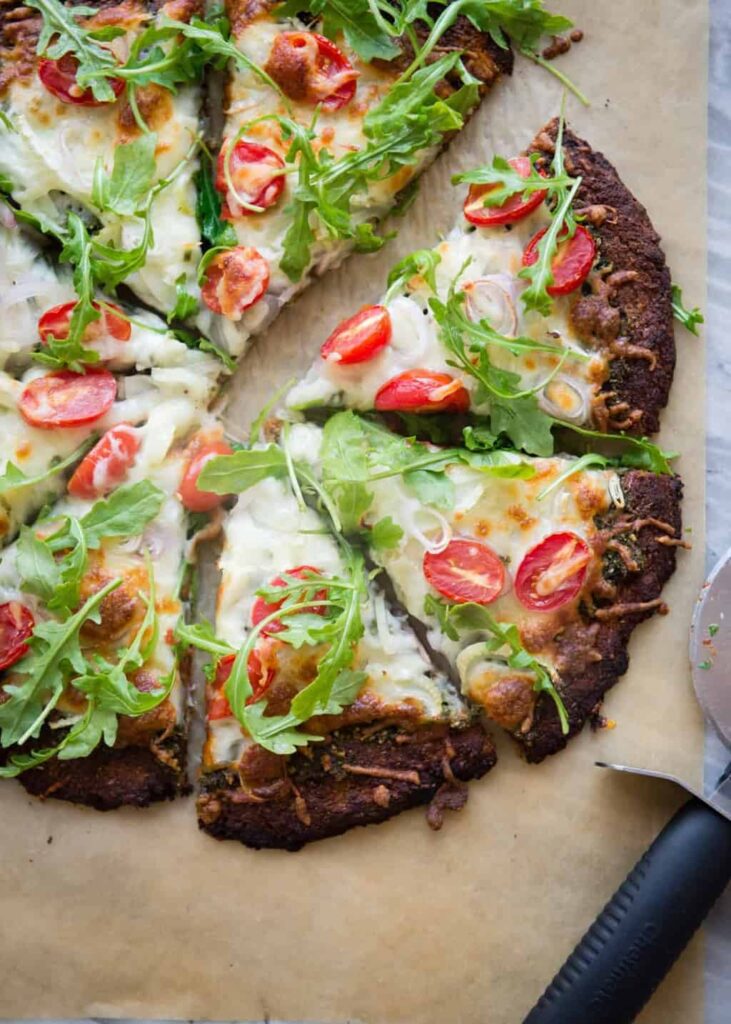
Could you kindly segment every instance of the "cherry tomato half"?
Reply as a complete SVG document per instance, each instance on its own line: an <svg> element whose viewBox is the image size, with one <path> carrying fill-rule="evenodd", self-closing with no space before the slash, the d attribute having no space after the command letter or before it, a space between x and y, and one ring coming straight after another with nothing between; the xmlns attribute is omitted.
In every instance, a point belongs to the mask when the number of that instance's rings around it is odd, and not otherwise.
<svg viewBox="0 0 731 1024"><path fill-rule="evenodd" d="M269 286L270 273L268 261L254 248L246 246L237 246L214 256L205 271L205 279L201 289L203 300L212 311L234 321L239 320L245 311L261 299Z"/></svg>
<svg viewBox="0 0 731 1024"><path fill-rule="evenodd" d="M233 454L230 446L220 439L215 439L198 444L194 442L192 446L192 454L186 465L178 491L181 501L188 510L196 512L208 512L219 506L226 496L210 492L199 490L197 486L197 480L205 464L216 456Z"/></svg>
<svg viewBox="0 0 731 1024"><path fill-rule="evenodd" d="M552 262L553 284L546 289L551 296L565 295L577 289L584 281L592 268L596 255L596 245L590 232L579 224L573 237L562 241L560 235L557 250ZM539 257L538 244L548 229L541 229L529 242L523 254L522 262L525 267L535 264Z"/></svg>
<svg viewBox="0 0 731 1024"><path fill-rule="evenodd" d="M279 155L268 147L240 139L229 156L229 143L226 139L218 155L215 187L223 198L221 215L226 221L256 213L242 206L237 199L236 194L251 205L265 209L274 205L280 197L285 187L284 162ZM231 193L226 178L226 161L236 195Z"/></svg>
<svg viewBox="0 0 731 1024"><path fill-rule="evenodd" d="M422 369L413 369L399 374L387 381L377 392L374 403L375 409L381 411L406 411L418 413L433 413L447 411L462 413L468 411L470 406L469 393L460 381L448 374Z"/></svg>
<svg viewBox="0 0 731 1024"><path fill-rule="evenodd" d="M95 97L91 88L81 89L77 83L78 60L72 54L68 53L56 60L43 58L38 63L38 73L40 81L50 93L63 102L76 105L91 107L103 106L115 101L100 100ZM125 88L124 80L117 78L112 78L108 80L114 94L114 99L118 98Z"/></svg>
<svg viewBox="0 0 731 1024"><path fill-rule="evenodd" d="M515 590L518 600L528 609L538 611L552 611L573 600L581 591L592 556L590 548L582 538L570 532L561 532L550 535L527 552L518 569L515 580Z"/></svg>
<svg viewBox="0 0 731 1024"><path fill-rule="evenodd" d="M357 72L343 52L329 40L315 32L280 32L275 39L266 64L265 69L291 99L298 101L321 105L325 111L334 112L348 104L355 96Z"/></svg>
<svg viewBox="0 0 731 1024"><path fill-rule="evenodd" d="M91 423L103 416L112 406L116 398L117 386L114 376L107 369L89 369L85 374L67 370L56 371L34 379L24 389L19 400L19 409L25 420L32 426L46 429L74 427Z"/></svg>
<svg viewBox="0 0 731 1024"><path fill-rule="evenodd" d="M64 340L68 337L71 319L76 305L75 301L53 307L45 312L39 319L38 328L42 343L46 344L53 337L58 340ZM92 342L105 336L109 336L123 343L131 338L131 325L128 320L116 315L105 308L101 313L100 319L92 321L84 330L83 341ZM123 313L119 307L110 304L111 308ZM99 311L99 304L95 302L92 306Z"/></svg>
<svg viewBox="0 0 731 1024"><path fill-rule="evenodd" d="M453 539L443 551L436 553L426 552L423 561L424 576L432 587L449 600L461 603L472 602L482 605L490 604L501 594L505 581L505 568L497 554L485 544L469 539Z"/></svg>
<svg viewBox="0 0 731 1024"><path fill-rule="evenodd" d="M68 484L68 492L75 497L90 499L101 497L107 494L125 478L127 471L133 464L141 443L139 430L127 424L121 424L108 430L100 440L83 459L71 477Z"/></svg>
<svg viewBox="0 0 731 1024"><path fill-rule="evenodd" d="M392 334L392 325L388 310L379 304L365 307L351 317L342 322L330 335L321 347L321 356L329 362L340 365L349 365L364 362L373 358L390 342Z"/></svg>
<svg viewBox="0 0 731 1024"><path fill-rule="evenodd" d="M284 597L281 601L269 603L261 596L257 596L252 607L251 616L252 625L256 626L265 618L274 613L284 604ZM299 580L307 580L314 575L322 575L319 569L308 565L302 565L286 571L288 576L292 576ZM263 636L279 632L285 628L285 624L279 619L274 619L260 631ZM327 609L319 604L301 610L305 613L325 615ZM327 589L317 590L314 596L314 600L318 601L327 599ZM289 582L281 577L277 577L272 581L271 586L286 586Z"/></svg>
<svg viewBox="0 0 731 1024"><path fill-rule="evenodd" d="M32 634L35 623L34 616L27 607L16 601L0 604L0 669L5 669L19 660L28 652L28 646L27 641Z"/></svg>
<svg viewBox="0 0 731 1024"><path fill-rule="evenodd" d="M208 699L207 716L209 721L219 720L233 715L228 699L224 691L224 687L230 676L235 659L234 653L222 656L216 665L216 671L212 687L212 694ZM245 703L249 704L253 703L262 697L274 679L275 673L274 669L269 665L264 673L259 654L256 647L249 655L247 666L249 679L253 692Z"/></svg>
<svg viewBox="0 0 731 1024"><path fill-rule="evenodd" d="M499 206L485 206L484 197L498 186L489 184L471 186L463 206L464 215L469 222L479 226L495 226L515 222L522 219L539 207L545 199L547 194L545 190L532 193L524 198L522 193L517 193L509 197ZM530 174L532 164L528 157L520 156L508 160L509 165L522 177L527 178Z"/></svg>

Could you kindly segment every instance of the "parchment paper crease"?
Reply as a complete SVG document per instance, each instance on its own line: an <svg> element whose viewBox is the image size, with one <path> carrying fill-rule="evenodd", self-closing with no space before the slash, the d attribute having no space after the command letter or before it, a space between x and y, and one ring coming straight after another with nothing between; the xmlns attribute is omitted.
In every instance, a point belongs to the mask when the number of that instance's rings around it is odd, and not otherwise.
<svg viewBox="0 0 731 1024"><path fill-rule="evenodd" d="M98 1016L339 1021L510 1024L518 1023L615 886L679 801L671 787L616 778L592 765L598 757L662 767L699 782L703 733L689 683L686 651L688 615L703 567L703 366L700 341L679 333L679 365L661 441L684 452L678 465L686 483L685 519L694 542L667 594L673 612L642 627L633 639L631 671L605 702L617 729L582 736L563 754L536 768L523 765L506 742L500 743L501 761L489 778L471 787L469 806L437 835L429 831L420 812L288 855L217 843L197 833L192 799L152 810L104 814L30 800L15 783L0 786L2 866L0 885L1 1016L12 1018ZM704 0L617 0L558 0L552 5L574 16L587 38L559 66L578 81L593 101L588 111L571 99L566 110L573 127L606 153L655 220L676 276L696 302L704 298L705 245L706 7ZM517 152L560 106L561 88L545 73L521 60L514 77L486 100L478 116L427 176L397 240L376 257L357 257L315 287L264 336L237 376L229 418L243 429L270 389L305 365L338 318L378 295L388 267L401 255L447 231L459 212L463 191L449 186L449 175L497 153ZM701 1024L702 974L698 942L684 957L642 1018L644 1024Z"/></svg>

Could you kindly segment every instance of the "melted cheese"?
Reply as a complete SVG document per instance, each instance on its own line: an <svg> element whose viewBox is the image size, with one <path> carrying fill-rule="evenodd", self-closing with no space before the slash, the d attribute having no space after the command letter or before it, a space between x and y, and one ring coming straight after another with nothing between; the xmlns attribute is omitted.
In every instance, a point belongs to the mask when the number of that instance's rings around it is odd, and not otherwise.
<svg viewBox="0 0 731 1024"><path fill-rule="evenodd" d="M225 541L220 560L221 582L218 597L216 634L237 649L246 639L256 590L283 572L302 564L316 566L326 575L343 574L342 559L334 539L324 532L323 522L313 510L300 508L285 482L267 478L241 495L225 524ZM365 633L358 644L353 669L367 672L368 678L361 692L376 699L385 718L411 708L420 720L460 719L465 713L446 680L435 673L410 628L389 610L382 595L371 585L367 602L361 610ZM237 762L247 742L235 718L210 721L205 757L208 766ZM290 654L296 665L297 652Z"/></svg>
<svg viewBox="0 0 731 1024"><path fill-rule="evenodd" d="M537 389L539 403L544 410L555 417L581 424L591 421L591 399L606 374L606 359L583 345L570 322L571 297L555 297L549 317L534 311L526 312L520 298L528 282L519 278L523 250L534 234L549 221L545 206L511 227L477 228L459 225L436 249L442 259L436 270L437 294L445 301L453 281L467 294L467 308L473 319L487 318L500 332L562 347L569 354L556 376L557 355L532 351L518 356L496 345L490 346L490 358L495 365L519 374L522 389ZM450 355L440 341L438 326L428 303L431 292L423 279L416 277L409 282L405 292L386 304L392 323L392 341L376 357L365 362L344 366L318 357L306 376L290 392L286 402L292 409L313 406L336 406L366 410L373 408L377 391L388 380L408 369L423 368L458 376L470 393L475 411L488 412L489 404L479 405L474 397L478 384L474 377L449 365Z"/></svg>

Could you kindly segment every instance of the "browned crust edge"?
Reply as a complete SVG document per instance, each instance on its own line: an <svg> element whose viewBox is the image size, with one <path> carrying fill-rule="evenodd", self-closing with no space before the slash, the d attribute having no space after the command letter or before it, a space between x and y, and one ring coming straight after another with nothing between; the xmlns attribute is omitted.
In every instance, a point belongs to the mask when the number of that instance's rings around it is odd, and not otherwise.
<svg viewBox="0 0 731 1024"><path fill-rule="evenodd" d="M43 798L53 798L80 804L102 811L112 810L124 806L145 807L156 802L173 799L187 791L185 768L186 745L183 730L177 729L169 738L159 744L159 748L166 758L180 767L175 768L161 761L150 746L129 746L118 748L98 748L87 757L66 761L52 760L19 776L18 780L31 795Z"/></svg>
<svg viewBox="0 0 731 1024"><path fill-rule="evenodd" d="M660 242L646 209L632 194L622 181L613 165L587 142L567 128L564 133L564 146L567 171L583 178L575 203L576 209L605 208L597 222L589 219L600 245L600 267L617 276L618 283L608 291L606 302L619 312L618 337L654 357L654 363L645 355L629 357L613 354L608 378L601 390L607 398L607 405L638 414L634 422L620 425L623 413L617 412L617 425L610 423L611 430L620 428L637 435L653 434L658 430L660 413L667 403L674 372L676 358L671 297L671 277ZM553 152L559 121L554 118L535 138L529 149L541 153Z"/></svg>
<svg viewBox="0 0 731 1024"><path fill-rule="evenodd" d="M197 804L200 828L217 839L235 839L254 849L273 848L296 851L309 842L341 834L351 828L382 822L409 808L430 802L441 790L458 790L464 782L485 775L497 761L493 744L481 724L461 730L427 726L412 732L389 728L375 734L358 729L344 730L291 756L287 764L287 782L272 798L261 798L243 788L235 772L222 770L203 777ZM348 773L346 765L384 772L384 776ZM461 793L457 806L465 800Z"/></svg>
<svg viewBox="0 0 731 1024"><path fill-rule="evenodd" d="M604 695L626 671L629 663L627 647L634 629L653 614L653 609L624 614L619 618L599 621L587 615L581 625L558 636L557 645L561 681L558 686L569 716L570 730L568 736L563 736L553 701L543 693L538 699L532 726L528 732L517 738L528 762L536 763L564 748L570 738L580 732L586 721L598 712ZM626 576L618 585L614 601L618 604L633 604L656 601L676 567L676 546L660 542L660 538L668 535L649 523L637 531L632 548L641 561L641 572ZM656 475L634 469L621 478L626 504L625 513L639 520L653 518L674 527L676 539L681 537L681 506L682 484L678 477ZM601 660L587 660L588 651L599 653Z"/></svg>

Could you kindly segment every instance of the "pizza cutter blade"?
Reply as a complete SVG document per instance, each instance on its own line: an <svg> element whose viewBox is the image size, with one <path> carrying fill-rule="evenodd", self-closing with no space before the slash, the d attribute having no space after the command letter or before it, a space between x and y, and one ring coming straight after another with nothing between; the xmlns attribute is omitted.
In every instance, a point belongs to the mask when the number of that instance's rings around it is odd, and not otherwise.
<svg viewBox="0 0 731 1024"><path fill-rule="evenodd" d="M675 777L639 767L600 763L600 767L672 781L686 790L691 797L665 827L608 902L527 1017L523 1024L630 1024L634 1021L731 879L731 762L722 774L710 795L704 796ZM690 652L691 672L697 697L706 716L731 750L731 548L712 571L696 602L691 625Z"/></svg>

